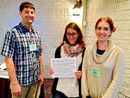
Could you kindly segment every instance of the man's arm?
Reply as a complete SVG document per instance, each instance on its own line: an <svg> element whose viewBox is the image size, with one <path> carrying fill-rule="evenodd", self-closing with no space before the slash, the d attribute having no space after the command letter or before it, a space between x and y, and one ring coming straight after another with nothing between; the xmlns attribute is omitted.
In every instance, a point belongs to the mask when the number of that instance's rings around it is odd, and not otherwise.
<svg viewBox="0 0 130 98"><path fill-rule="evenodd" d="M39 78L39 82L42 86L44 80L43 76L43 72L42 61L42 55L40 53L39 57L40 61L40 71Z"/></svg>
<svg viewBox="0 0 130 98"><path fill-rule="evenodd" d="M15 67L13 61L14 60L10 57L5 56L5 61L7 68L8 73L11 81L12 89L12 94L16 96L21 96L21 86L20 86L16 76Z"/></svg>

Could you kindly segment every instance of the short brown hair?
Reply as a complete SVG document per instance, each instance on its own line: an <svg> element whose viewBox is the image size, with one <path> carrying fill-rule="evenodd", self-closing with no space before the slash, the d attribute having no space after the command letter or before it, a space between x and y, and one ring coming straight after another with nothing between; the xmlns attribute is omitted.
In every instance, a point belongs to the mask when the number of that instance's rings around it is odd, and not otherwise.
<svg viewBox="0 0 130 98"><path fill-rule="evenodd" d="M78 44L82 46L83 48L85 45L85 41L84 43L82 32L78 25L76 23L72 22L70 23L66 26L64 35L62 44L60 45L63 45L64 41L68 44L69 44L69 42L66 35L67 35L67 29L69 28L73 29L77 31L78 34L79 32L79 36L76 42L76 44Z"/></svg>
<svg viewBox="0 0 130 98"><path fill-rule="evenodd" d="M24 8L30 8L34 9L35 12L35 8L33 4L29 2L24 2L20 5L19 10L21 12L22 12Z"/></svg>

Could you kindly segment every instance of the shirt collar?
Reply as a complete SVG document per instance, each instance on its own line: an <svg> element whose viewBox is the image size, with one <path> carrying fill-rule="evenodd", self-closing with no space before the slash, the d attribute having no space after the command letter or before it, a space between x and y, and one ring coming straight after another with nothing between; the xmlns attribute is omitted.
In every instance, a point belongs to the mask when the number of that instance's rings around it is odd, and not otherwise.
<svg viewBox="0 0 130 98"><path fill-rule="evenodd" d="M29 29L20 22L19 25L22 29L21 29L23 32L24 33L30 32ZM33 25L32 28L31 32L35 31L34 30Z"/></svg>

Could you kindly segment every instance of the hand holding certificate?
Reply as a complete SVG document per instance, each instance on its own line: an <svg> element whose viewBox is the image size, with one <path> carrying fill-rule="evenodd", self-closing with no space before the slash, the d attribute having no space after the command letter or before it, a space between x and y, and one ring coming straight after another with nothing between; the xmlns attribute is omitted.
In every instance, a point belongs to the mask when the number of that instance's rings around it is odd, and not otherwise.
<svg viewBox="0 0 130 98"><path fill-rule="evenodd" d="M66 78L71 77L75 77L76 65L76 58L52 58L51 61L51 66L54 70L54 74L53 72L52 77L57 77Z"/></svg>

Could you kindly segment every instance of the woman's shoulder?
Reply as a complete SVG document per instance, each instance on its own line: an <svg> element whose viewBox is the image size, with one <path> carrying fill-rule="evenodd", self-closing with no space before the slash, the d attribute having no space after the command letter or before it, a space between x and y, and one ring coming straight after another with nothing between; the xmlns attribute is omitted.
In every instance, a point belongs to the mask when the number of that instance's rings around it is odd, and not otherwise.
<svg viewBox="0 0 130 98"><path fill-rule="evenodd" d="M91 53L91 52L93 49L93 45L88 45L87 47L86 45L85 54L87 54Z"/></svg>
<svg viewBox="0 0 130 98"><path fill-rule="evenodd" d="M88 45L87 47L86 45L86 50L94 48L93 47L93 45Z"/></svg>
<svg viewBox="0 0 130 98"><path fill-rule="evenodd" d="M124 55L124 52L122 48L118 46L114 46L114 51L115 53Z"/></svg>
<svg viewBox="0 0 130 98"><path fill-rule="evenodd" d="M123 49L120 47L115 45L113 46L115 51L122 52L123 52Z"/></svg>
<svg viewBox="0 0 130 98"><path fill-rule="evenodd" d="M60 50L61 48L61 46L58 46L56 49L56 51Z"/></svg>
<svg viewBox="0 0 130 98"><path fill-rule="evenodd" d="M58 46L55 51L55 58L60 58L61 56L60 52L61 54L61 46Z"/></svg>

